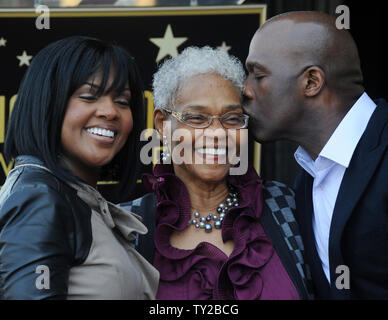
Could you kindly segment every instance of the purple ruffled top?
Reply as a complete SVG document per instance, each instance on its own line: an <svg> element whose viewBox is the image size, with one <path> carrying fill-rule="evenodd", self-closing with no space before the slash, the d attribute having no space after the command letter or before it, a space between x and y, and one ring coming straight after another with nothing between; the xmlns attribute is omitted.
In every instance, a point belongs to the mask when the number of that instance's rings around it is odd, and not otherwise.
<svg viewBox="0 0 388 320"><path fill-rule="evenodd" d="M281 262L270 240L259 221L262 210L262 181L258 176L254 168L250 167L245 175L239 176L229 176L228 181L239 193L239 206L230 208L225 216L222 227L222 237L224 242L234 240L234 249L229 257L220 249L208 242L202 242L192 250L184 250L173 247L170 243L170 235L175 230L182 230L186 228L191 217L189 194L184 184L174 173L172 165L159 164L154 167L154 175L145 174L143 178L144 184L150 190L156 192L157 199L156 212L155 246L154 265L160 272L160 282L156 298L164 300L219 300L223 299L232 300L275 299L291 300L299 299L299 295Z"/></svg>

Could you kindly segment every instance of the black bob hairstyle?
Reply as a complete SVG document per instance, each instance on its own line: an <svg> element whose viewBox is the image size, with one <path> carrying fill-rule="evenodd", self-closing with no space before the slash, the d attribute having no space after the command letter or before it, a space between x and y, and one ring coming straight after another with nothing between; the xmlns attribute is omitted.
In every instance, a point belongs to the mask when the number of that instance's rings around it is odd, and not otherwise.
<svg viewBox="0 0 388 320"><path fill-rule="evenodd" d="M74 36L53 42L41 50L34 58L21 83L13 110L6 138L4 151L8 161L20 155L30 155L39 158L59 178L66 181L78 181L77 177L59 165L57 156L61 154L61 130L69 99L74 92L80 87L92 76L100 72L102 78L97 94L114 91L122 92L128 81L131 94L130 106L133 118L133 128L124 146L109 164L102 168L100 179L119 180L115 193L120 201L129 195L136 183L136 179L141 165L140 160L140 134L145 126L145 111L143 90L140 75L134 60L126 50L114 43L83 36ZM114 80L109 88L106 88L110 72L114 72Z"/></svg>

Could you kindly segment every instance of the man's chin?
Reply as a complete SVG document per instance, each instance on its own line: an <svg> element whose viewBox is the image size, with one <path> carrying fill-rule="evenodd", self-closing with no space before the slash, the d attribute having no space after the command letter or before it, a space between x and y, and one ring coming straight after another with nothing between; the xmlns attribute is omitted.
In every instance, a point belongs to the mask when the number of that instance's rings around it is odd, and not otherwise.
<svg viewBox="0 0 388 320"><path fill-rule="evenodd" d="M255 120L251 119L250 118L248 129L249 134L255 141L260 143L263 141L262 138L262 129L260 129L261 127Z"/></svg>
<svg viewBox="0 0 388 320"><path fill-rule="evenodd" d="M277 140L262 129L257 129L261 127L255 127L255 129L249 129L250 136L251 136L253 140L261 144L266 143L273 142Z"/></svg>

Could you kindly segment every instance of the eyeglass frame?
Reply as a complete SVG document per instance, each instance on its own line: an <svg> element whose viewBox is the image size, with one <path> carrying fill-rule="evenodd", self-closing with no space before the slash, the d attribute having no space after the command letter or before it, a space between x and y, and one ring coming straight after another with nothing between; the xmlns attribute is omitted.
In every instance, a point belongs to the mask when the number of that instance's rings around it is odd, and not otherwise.
<svg viewBox="0 0 388 320"><path fill-rule="evenodd" d="M225 114L224 114L220 116L210 116L209 119L208 125L204 127L197 127L187 123L188 122L183 121L182 116L184 115L180 112L174 111L170 109L168 109L164 107L159 107L163 110L170 114L180 122L186 125L196 129L205 129L211 126L212 123L215 118L221 119ZM245 117L244 118L244 122L245 122L244 126L240 128L225 128L223 123L221 120L219 121L222 127L227 130L232 129L240 130L241 129L246 129L248 126L249 116L245 114L240 114Z"/></svg>

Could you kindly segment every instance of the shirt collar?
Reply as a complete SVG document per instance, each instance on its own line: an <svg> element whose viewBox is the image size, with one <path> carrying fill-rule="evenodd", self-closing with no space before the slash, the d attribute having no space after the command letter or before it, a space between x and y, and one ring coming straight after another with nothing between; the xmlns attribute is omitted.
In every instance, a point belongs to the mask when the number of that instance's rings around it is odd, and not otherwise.
<svg viewBox="0 0 388 320"><path fill-rule="evenodd" d="M348 167L354 152L359 142L376 107L376 105L366 93L362 95L348 112L338 126L322 150L319 156L327 158L347 168Z"/></svg>
<svg viewBox="0 0 388 320"><path fill-rule="evenodd" d="M311 176L315 177L315 163L323 160L322 157L343 166L346 168L349 166L351 159L359 141L360 140L375 109L376 105L366 93L363 93L342 120L320 153L316 161L312 160L309 154L300 146L294 154L296 160L300 166L308 172Z"/></svg>
<svg viewBox="0 0 388 320"><path fill-rule="evenodd" d="M303 147L299 146L294 155L295 159L300 166L306 171L314 178L316 177L314 162L314 161Z"/></svg>

